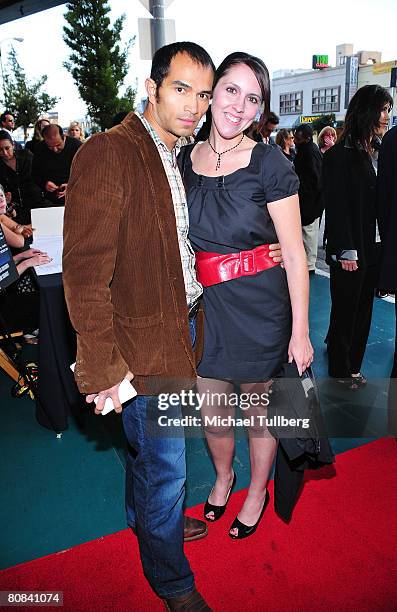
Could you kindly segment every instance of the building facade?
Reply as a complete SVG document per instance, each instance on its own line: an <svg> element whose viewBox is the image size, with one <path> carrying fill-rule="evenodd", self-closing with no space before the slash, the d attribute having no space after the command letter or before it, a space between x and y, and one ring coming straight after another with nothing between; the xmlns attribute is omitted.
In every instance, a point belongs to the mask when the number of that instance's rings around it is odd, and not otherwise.
<svg viewBox="0 0 397 612"><path fill-rule="evenodd" d="M313 121L322 115L334 114L337 123L343 121L350 100L359 87L368 84L378 84L388 89L394 98L394 108L391 118L391 124L396 123L397 105L396 88L391 86L391 79L392 69L397 66L397 61L381 63L381 53L376 51L361 51L356 54L353 53L353 45L345 44L336 46L336 66L319 69L304 70L278 71L274 73L271 86L271 108L280 118L279 128L292 128L301 123Z"/></svg>
<svg viewBox="0 0 397 612"><path fill-rule="evenodd" d="M295 74L287 75L272 80L272 89L271 93L272 99L271 108L280 118L279 128L291 128L300 123L317 117L323 114L335 114L337 120L343 120L346 111L345 100L345 84L346 68L344 67L328 68L320 70L312 70Z"/></svg>

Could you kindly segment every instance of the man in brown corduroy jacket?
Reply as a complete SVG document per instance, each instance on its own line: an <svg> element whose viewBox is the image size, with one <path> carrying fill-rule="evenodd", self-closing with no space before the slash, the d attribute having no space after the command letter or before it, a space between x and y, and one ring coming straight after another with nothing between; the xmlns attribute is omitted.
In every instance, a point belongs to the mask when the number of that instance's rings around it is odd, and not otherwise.
<svg viewBox="0 0 397 612"><path fill-rule="evenodd" d="M190 136L208 107L215 68L207 52L193 43L175 43L158 50L153 59L151 77L147 81L148 104L143 115L130 113L121 124L104 133L92 136L76 153L68 186L65 213L63 279L71 321L77 333L78 346L75 375L78 386L89 402L98 396L96 413L100 413L107 397L112 398L116 412L121 412L118 389L123 377L132 380L139 396L122 410L123 424L129 447L127 459L126 488L127 522L137 534L144 572L156 594L164 599L171 610L209 610L194 586L194 578L183 549L184 526L183 507L186 471L183 429L179 427L160 428L156 393L173 388L188 388L196 378L194 351L197 306L202 290L195 277L193 252L187 238L188 221L186 199L176 160L178 138ZM168 408L167 417L180 417L180 406Z"/></svg>

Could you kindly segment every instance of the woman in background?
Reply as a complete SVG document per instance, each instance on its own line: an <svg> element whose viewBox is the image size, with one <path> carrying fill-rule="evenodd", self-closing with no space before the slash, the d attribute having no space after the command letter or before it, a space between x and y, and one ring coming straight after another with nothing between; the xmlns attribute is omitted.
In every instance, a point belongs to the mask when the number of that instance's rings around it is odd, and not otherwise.
<svg viewBox="0 0 397 612"><path fill-rule="evenodd" d="M294 142L294 138L293 134L288 130L283 128L278 131L276 137L275 142L281 149L286 158L291 162L293 162L295 155Z"/></svg>
<svg viewBox="0 0 397 612"><path fill-rule="evenodd" d="M72 121L69 126L67 133L68 136L75 138L81 141L82 142L84 142L84 136L82 128L79 122L77 121Z"/></svg>
<svg viewBox="0 0 397 612"><path fill-rule="evenodd" d="M318 146L322 154L323 154L336 143L337 139L337 134L334 128L330 126L325 126L320 132L318 138Z"/></svg>
<svg viewBox="0 0 397 612"><path fill-rule="evenodd" d="M327 338L329 375L344 383L352 390L357 390L368 382L360 372L370 329L380 253L380 244L376 214L376 185L378 140L388 128L390 112L393 102L387 90L378 85L366 85L358 90L351 100L346 115L344 128L340 141L324 153L322 173L327 232L327 262L330 266L331 313Z"/></svg>
<svg viewBox="0 0 397 612"><path fill-rule="evenodd" d="M27 225L31 224L31 209L45 206L46 202L40 188L33 180L31 175L33 156L29 150L23 149L16 149L12 139L8 132L4 130L0 130L0 181L15 211L14 219L18 224Z"/></svg>
<svg viewBox="0 0 397 612"><path fill-rule="evenodd" d="M30 332L38 328L39 316L39 295L38 290L20 293L20 280L25 277L27 272L30 268L48 263L51 261L47 254L36 249L30 249L19 252L13 256L17 271L20 278L12 285L0 291L0 307L1 315L6 325L7 329L12 331L20 329L26 332ZM4 191L0 184L0 225L7 243L11 247L21 249L24 245L24 239L19 231L15 231L8 225L6 214L6 199ZM10 224L15 224L12 220Z"/></svg>
<svg viewBox="0 0 397 612"><path fill-rule="evenodd" d="M33 136L31 140L26 142L25 149L29 150L33 154L34 154L38 144L43 140L42 135L42 131L45 126L50 124L48 119L43 118L37 120L34 127L34 131Z"/></svg>

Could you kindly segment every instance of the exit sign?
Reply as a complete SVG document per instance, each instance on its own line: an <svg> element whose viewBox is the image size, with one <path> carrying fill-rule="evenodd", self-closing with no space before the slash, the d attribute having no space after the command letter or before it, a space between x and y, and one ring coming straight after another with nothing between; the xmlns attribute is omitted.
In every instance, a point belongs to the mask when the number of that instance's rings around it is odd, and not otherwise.
<svg viewBox="0 0 397 612"><path fill-rule="evenodd" d="M329 64L328 63L328 55L313 55L312 60L312 68L315 69L320 69L327 68Z"/></svg>

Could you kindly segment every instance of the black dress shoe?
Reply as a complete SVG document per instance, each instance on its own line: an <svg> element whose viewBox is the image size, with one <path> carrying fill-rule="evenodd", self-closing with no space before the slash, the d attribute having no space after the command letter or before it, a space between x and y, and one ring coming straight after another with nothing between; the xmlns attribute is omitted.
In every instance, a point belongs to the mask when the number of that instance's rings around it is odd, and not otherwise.
<svg viewBox="0 0 397 612"><path fill-rule="evenodd" d="M212 612L212 610L207 604L204 599L198 591L195 588L193 591L180 597L168 598L163 599L166 609L171 612Z"/></svg>
<svg viewBox="0 0 397 612"><path fill-rule="evenodd" d="M353 391L359 390L359 389L367 384L367 380L360 372L355 375L350 375L350 377L337 379L337 382L340 384L345 385L346 388Z"/></svg>
<svg viewBox="0 0 397 612"><path fill-rule="evenodd" d="M207 524L203 521L192 517L184 516L184 541L187 542L197 540L202 538L206 536L208 532Z"/></svg>
<svg viewBox="0 0 397 612"><path fill-rule="evenodd" d="M229 537L233 539L243 539L250 536L254 534L257 528L269 502L270 496L268 490L266 490L266 494L264 504L258 519L256 523L252 526L248 526L240 522L238 518L236 517L229 530ZM238 529L238 534L236 535L231 534L230 531L236 528Z"/></svg>
<svg viewBox="0 0 397 612"><path fill-rule="evenodd" d="M226 509L227 505L231 492L235 485L236 481L236 475L234 471L234 474L232 484L229 488L226 498L225 504L221 506L213 505L207 500L204 507L204 518L210 522L214 522L218 520L224 513ZM214 518L208 516L212 511ZM212 492L213 488L211 491Z"/></svg>

